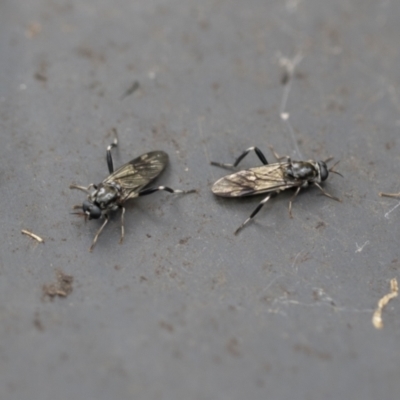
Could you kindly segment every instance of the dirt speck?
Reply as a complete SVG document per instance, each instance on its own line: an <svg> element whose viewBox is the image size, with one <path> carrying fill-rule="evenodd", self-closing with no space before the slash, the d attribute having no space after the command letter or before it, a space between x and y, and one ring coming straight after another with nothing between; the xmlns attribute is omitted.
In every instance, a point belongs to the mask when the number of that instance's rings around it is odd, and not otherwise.
<svg viewBox="0 0 400 400"><path fill-rule="evenodd" d="M160 320L159 325L161 328L166 330L167 331L172 333L174 330L173 326L171 324L164 321L161 321Z"/></svg>
<svg viewBox="0 0 400 400"><path fill-rule="evenodd" d="M395 141L393 140L391 141L386 143L385 146L386 150L388 150L392 149L395 145Z"/></svg>
<svg viewBox="0 0 400 400"><path fill-rule="evenodd" d="M116 265L115 264L114 269L118 271L121 270L121 266L120 265Z"/></svg>
<svg viewBox="0 0 400 400"><path fill-rule="evenodd" d="M95 51L88 47L81 46L76 49L77 54L82 57L88 59L93 62L98 63L104 63L106 59L104 55Z"/></svg>
<svg viewBox="0 0 400 400"><path fill-rule="evenodd" d="M34 78L39 81L45 82L47 81L47 77L41 73L40 72L36 72L34 75Z"/></svg>
<svg viewBox="0 0 400 400"><path fill-rule="evenodd" d="M43 298L48 297L52 300L56 296L62 297L66 297L72 292L73 288L72 284L74 279L73 276L67 275L63 273L60 269L56 269L56 282L47 285L43 285Z"/></svg>
<svg viewBox="0 0 400 400"><path fill-rule="evenodd" d="M189 235L188 237L180 239L179 242L179 244L183 245L187 243L191 238Z"/></svg>
<svg viewBox="0 0 400 400"><path fill-rule="evenodd" d="M326 226L326 225L323 221L319 221L316 225L315 227L316 229L325 228Z"/></svg>
<svg viewBox="0 0 400 400"><path fill-rule="evenodd" d="M294 345L294 351L299 352L311 357L317 358L324 361L328 361L332 358L331 354L311 348L312 347L302 344L299 343Z"/></svg>
<svg viewBox="0 0 400 400"><path fill-rule="evenodd" d="M33 323L35 327L38 331L44 331L44 327L42 322L39 316L38 312L36 312L34 316Z"/></svg>
<svg viewBox="0 0 400 400"><path fill-rule="evenodd" d="M235 357L239 357L241 354L239 348L239 343L237 339L236 338L232 338L228 340L226 347L227 351L233 356Z"/></svg>

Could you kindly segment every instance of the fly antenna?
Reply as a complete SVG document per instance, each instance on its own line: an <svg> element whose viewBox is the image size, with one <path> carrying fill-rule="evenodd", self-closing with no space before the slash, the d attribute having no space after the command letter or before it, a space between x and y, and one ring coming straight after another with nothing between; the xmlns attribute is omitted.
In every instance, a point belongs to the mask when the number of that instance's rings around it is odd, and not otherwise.
<svg viewBox="0 0 400 400"><path fill-rule="evenodd" d="M340 160L336 162L329 170L329 172L335 173L336 174L342 177L343 177L343 175L335 170L333 169L339 164Z"/></svg>

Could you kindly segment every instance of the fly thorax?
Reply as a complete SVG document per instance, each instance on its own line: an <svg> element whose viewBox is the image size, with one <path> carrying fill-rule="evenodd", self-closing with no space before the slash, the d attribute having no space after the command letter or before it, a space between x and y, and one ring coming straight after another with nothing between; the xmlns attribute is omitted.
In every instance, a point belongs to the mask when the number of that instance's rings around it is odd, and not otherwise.
<svg viewBox="0 0 400 400"><path fill-rule="evenodd" d="M99 189L94 193L95 201L102 209L109 208L111 208L109 206L117 201L119 197L119 190L117 186L115 185L105 185L101 184L98 188Z"/></svg>
<svg viewBox="0 0 400 400"><path fill-rule="evenodd" d="M300 180L311 181L311 182L319 175L317 170L313 162L293 161L291 164L290 168L288 170L288 174L293 178Z"/></svg>

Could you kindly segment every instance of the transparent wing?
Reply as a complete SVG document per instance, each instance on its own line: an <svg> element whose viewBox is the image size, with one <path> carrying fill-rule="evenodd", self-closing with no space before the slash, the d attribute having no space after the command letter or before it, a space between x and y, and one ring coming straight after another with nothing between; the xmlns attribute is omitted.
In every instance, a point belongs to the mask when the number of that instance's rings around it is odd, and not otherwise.
<svg viewBox="0 0 400 400"><path fill-rule="evenodd" d="M153 151L142 155L123 165L106 178L103 183L117 182L125 192L124 201L132 197L136 197L138 192L158 176L164 169L168 163L168 155L162 151Z"/></svg>
<svg viewBox="0 0 400 400"><path fill-rule="evenodd" d="M275 163L240 171L224 177L215 182L212 188L212 192L216 195L226 197L238 197L277 191L281 191L293 187L298 186L299 182L295 180L288 180L284 172L288 166L288 163Z"/></svg>

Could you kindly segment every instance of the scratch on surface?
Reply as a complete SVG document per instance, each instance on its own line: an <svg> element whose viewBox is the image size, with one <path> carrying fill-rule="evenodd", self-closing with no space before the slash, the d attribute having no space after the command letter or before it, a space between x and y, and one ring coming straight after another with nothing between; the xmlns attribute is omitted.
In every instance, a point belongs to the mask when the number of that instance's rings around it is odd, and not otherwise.
<svg viewBox="0 0 400 400"><path fill-rule="evenodd" d="M209 153L207 147L206 140L205 142L204 134L202 126L203 117L198 117L198 121L197 119L198 124L198 128L200 135L201 136L205 154L207 161L208 164L210 164L210 158ZM212 172L213 178L214 179L215 179L213 174Z"/></svg>
<svg viewBox="0 0 400 400"><path fill-rule="evenodd" d="M324 307L326 306L333 309L336 312L341 312L364 313L371 313L374 309L362 309L343 307L337 306L334 300L330 297L326 295L322 289L318 289L318 292L322 291L323 295L320 300L320 301L311 303L301 302L302 301L288 299L286 296L274 299L273 305L294 305L313 308ZM273 311L276 313L281 313L279 308L272 308L268 311L272 312Z"/></svg>
<svg viewBox="0 0 400 400"><path fill-rule="evenodd" d="M303 55L301 51L299 51L292 60L281 55L279 55L279 62L280 66L284 69L284 75L282 80L284 85L283 95L280 107L280 116L282 120L286 124L292 139L296 151L299 157L303 158L299 149L293 128L289 120L290 115L286 108L287 106L288 99L292 84L293 76L296 66L303 60Z"/></svg>
<svg viewBox="0 0 400 400"><path fill-rule="evenodd" d="M295 269L295 265L299 256L301 255L302 251L302 249L295 257L294 259L291 267L293 268L291 269ZM296 270L297 272L297 267Z"/></svg>
<svg viewBox="0 0 400 400"><path fill-rule="evenodd" d="M365 66L365 64L360 61L356 60L356 64L359 70L372 77L381 85L383 86L389 95L390 99L392 103L399 112L400 110L400 103L399 98L396 91L396 86L389 81L387 77L376 72Z"/></svg>
<svg viewBox="0 0 400 400"><path fill-rule="evenodd" d="M355 253L361 253L366 245L370 243L370 241L368 240L360 247L357 243L356 241L356 245L357 249L356 249Z"/></svg>
<svg viewBox="0 0 400 400"><path fill-rule="evenodd" d="M398 283L396 278L392 278L390 282L390 287L391 291L379 300L377 308L374 313L372 319L372 323L376 329L383 329L382 312L383 308L388 304L390 300L397 297L398 295Z"/></svg>
<svg viewBox="0 0 400 400"><path fill-rule="evenodd" d="M388 219L389 219L389 215L396 209L400 206L400 201L399 203L387 212L384 215L385 218Z"/></svg>
<svg viewBox="0 0 400 400"><path fill-rule="evenodd" d="M284 277L284 275L280 274L282 275L279 275L273 278L268 284L261 292L261 295L263 295L276 281L280 278Z"/></svg>

